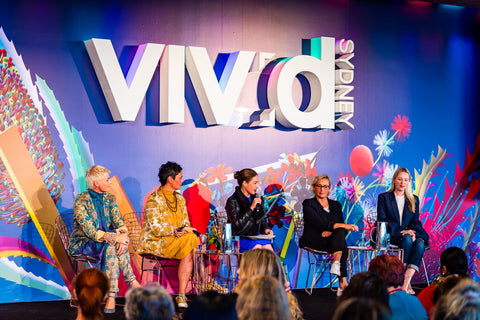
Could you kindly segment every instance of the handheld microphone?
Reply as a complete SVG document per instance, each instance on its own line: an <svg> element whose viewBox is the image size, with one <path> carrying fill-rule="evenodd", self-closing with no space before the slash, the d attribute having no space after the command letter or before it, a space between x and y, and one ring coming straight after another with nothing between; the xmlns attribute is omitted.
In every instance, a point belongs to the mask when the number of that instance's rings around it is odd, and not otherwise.
<svg viewBox="0 0 480 320"><path fill-rule="evenodd" d="M263 193L261 189L258 189L255 195L254 194L254 198L259 198L261 199L261 203L257 203L256 208L254 209L259 210L260 208L262 202L263 204L264 198L264 197Z"/></svg>
<svg viewBox="0 0 480 320"><path fill-rule="evenodd" d="M197 236L199 237L201 234L196 230L191 231ZM184 227L183 226L178 228L177 229L176 231L180 232L182 231Z"/></svg>

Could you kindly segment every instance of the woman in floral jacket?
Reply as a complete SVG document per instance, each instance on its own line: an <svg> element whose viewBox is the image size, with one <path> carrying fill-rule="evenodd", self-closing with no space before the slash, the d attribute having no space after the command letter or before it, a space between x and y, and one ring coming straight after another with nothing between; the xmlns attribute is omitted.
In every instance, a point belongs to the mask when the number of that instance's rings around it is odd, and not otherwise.
<svg viewBox="0 0 480 320"><path fill-rule="evenodd" d="M70 239L69 252L70 256L85 255L97 258L100 267L106 274L110 280L111 286L104 312L109 313L115 313L115 298L118 291L118 279L121 268L126 283L131 287L139 287L130 264L130 257L128 253L128 246L129 240L126 227L121 217L116 201L115 196L107 192L110 187L109 170L99 165L94 165L86 171L86 179L89 189L74 198L74 228Z"/></svg>
<svg viewBox="0 0 480 320"><path fill-rule="evenodd" d="M183 180L183 175L181 166L174 162L167 162L160 167L158 175L161 185L155 192L148 196L145 206L144 222L140 240L140 248L137 250L139 254L145 253L149 253L168 258L176 259L180 260L178 272L179 286L179 294L176 298L177 305L182 308L188 308L185 295L187 286L193 267L193 250L198 246L199 242L198 237L195 235L196 229L191 227L184 197L177 192L181 187Z"/></svg>

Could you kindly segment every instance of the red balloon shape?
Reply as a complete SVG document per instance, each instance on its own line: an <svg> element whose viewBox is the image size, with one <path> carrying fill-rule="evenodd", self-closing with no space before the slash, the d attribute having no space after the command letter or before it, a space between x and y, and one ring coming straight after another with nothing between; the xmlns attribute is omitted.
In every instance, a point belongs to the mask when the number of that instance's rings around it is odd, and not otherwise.
<svg viewBox="0 0 480 320"><path fill-rule="evenodd" d="M356 176L362 177L367 176L371 171L373 167L373 155L370 149L363 145L359 145L352 150L350 157L350 165L351 169Z"/></svg>

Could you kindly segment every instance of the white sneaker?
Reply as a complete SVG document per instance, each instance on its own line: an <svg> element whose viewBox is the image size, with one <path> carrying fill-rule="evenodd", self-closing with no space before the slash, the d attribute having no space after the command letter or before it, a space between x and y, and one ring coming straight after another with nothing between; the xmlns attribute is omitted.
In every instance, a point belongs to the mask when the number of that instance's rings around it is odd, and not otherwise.
<svg viewBox="0 0 480 320"><path fill-rule="evenodd" d="M176 298L176 302L178 307L181 308L188 308L187 299L186 301L186 296L182 294L179 294Z"/></svg>
<svg viewBox="0 0 480 320"><path fill-rule="evenodd" d="M336 261L332 263L330 269L330 273L335 275L340 276L340 262Z"/></svg>
<svg viewBox="0 0 480 320"><path fill-rule="evenodd" d="M342 292L345 291L339 288L341 287L338 287L337 290L336 294L338 298L339 297L344 293Z"/></svg>

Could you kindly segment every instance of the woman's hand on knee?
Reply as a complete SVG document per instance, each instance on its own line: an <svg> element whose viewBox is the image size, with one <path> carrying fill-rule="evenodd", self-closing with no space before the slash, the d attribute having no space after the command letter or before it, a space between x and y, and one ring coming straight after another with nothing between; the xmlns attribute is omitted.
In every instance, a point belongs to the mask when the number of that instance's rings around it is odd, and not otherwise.
<svg viewBox="0 0 480 320"><path fill-rule="evenodd" d="M416 235L414 230L402 230L401 232L404 236L406 235L411 236L412 240L412 242L414 242L416 238Z"/></svg>
<svg viewBox="0 0 480 320"><path fill-rule="evenodd" d="M116 242L121 244L126 245L128 246L129 240L129 238L127 234L125 233L120 233L116 235L118 236L117 237Z"/></svg>
<svg viewBox="0 0 480 320"><path fill-rule="evenodd" d="M117 255L121 255L127 252L128 250L128 245L120 243L117 243L116 245Z"/></svg>

